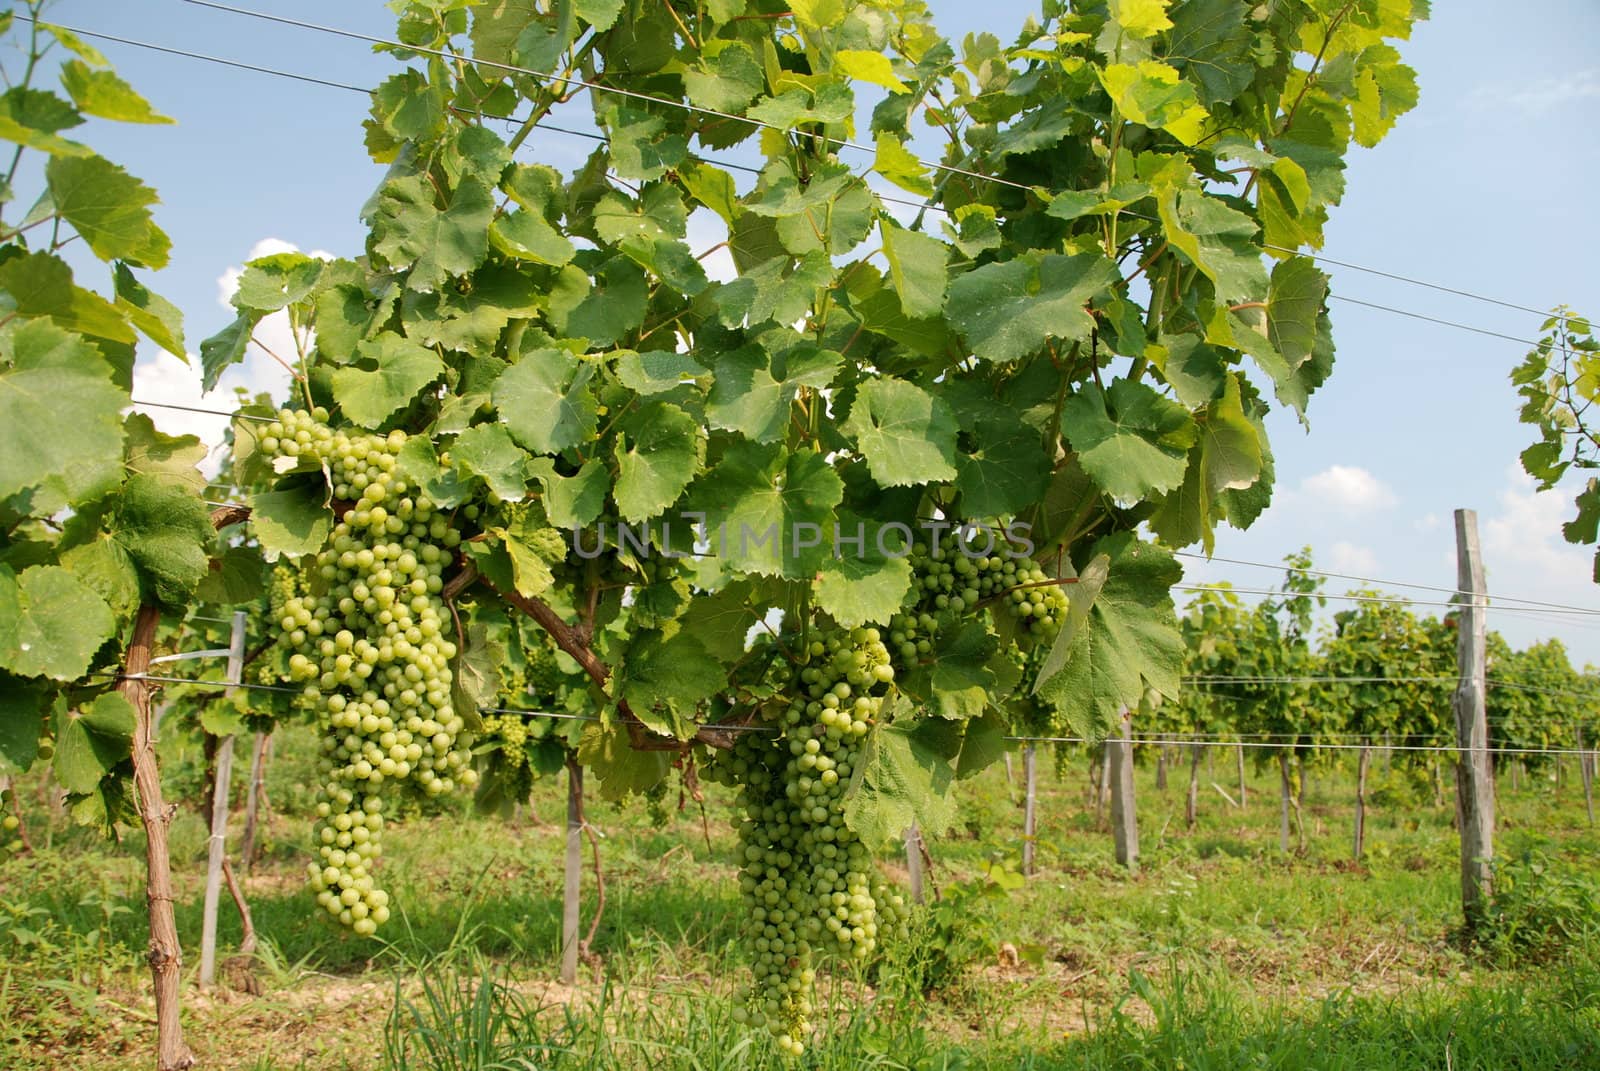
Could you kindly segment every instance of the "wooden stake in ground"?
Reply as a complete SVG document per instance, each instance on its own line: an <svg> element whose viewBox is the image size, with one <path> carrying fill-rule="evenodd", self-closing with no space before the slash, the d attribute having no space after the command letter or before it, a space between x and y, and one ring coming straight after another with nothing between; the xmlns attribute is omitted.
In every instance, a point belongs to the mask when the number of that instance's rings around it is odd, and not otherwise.
<svg viewBox="0 0 1600 1071"><path fill-rule="evenodd" d="M1036 820L1036 757L1035 746L1030 743L1024 748L1024 821L1022 863L1023 875L1031 877L1035 874Z"/></svg>
<svg viewBox="0 0 1600 1071"><path fill-rule="evenodd" d="M1288 754L1280 750L1277 755L1280 772L1281 798L1280 831L1280 850L1286 853L1290 850L1290 814L1293 797Z"/></svg>
<svg viewBox="0 0 1600 1071"><path fill-rule="evenodd" d="M1469 930L1476 927L1492 895L1492 874L1495 790L1490 760L1486 708L1486 587L1475 510L1456 510L1455 515L1458 556L1458 587L1464 594L1458 616L1458 659L1460 678L1453 701L1458 746L1462 749L1456 761L1457 799L1464 917Z"/></svg>
<svg viewBox="0 0 1600 1071"><path fill-rule="evenodd" d="M1242 745L1236 749L1238 785L1239 794L1238 805L1241 809L1246 809L1248 804L1246 776L1245 749Z"/></svg>
<svg viewBox="0 0 1600 1071"><path fill-rule="evenodd" d="M1367 779L1372 754L1372 750L1365 739L1359 752L1356 803L1354 821L1353 858L1358 861L1364 856L1365 815Z"/></svg>
<svg viewBox="0 0 1600 1071"><path fill-rule="evenodd" d="M1593 790L1594 766L1594 753L1585 750L1583 729L1580 725L1576 731L1579 770L1583 788L1589 825L1594 826L1595 820Z"/></svg>
<svg viewBox="0 0 1600 1071"><path fill-rule="evenodd" d="M241 840L241 860L247 872L252 871L258 852L257 837L261 814L268 808L265 785L265 771L270 752L272 738L270 733L257 733L255 737L246 800L245 820Z"/></svg>
<svg viewBox="0 0 1600 1071"><path fill-rule="evenodd" d="M216 970L217 922L226 851L226 830L229 814L234 737L230 734L219 739L216 750L208 861L203 907L199 985L203 989L214 983ZM246 613L234 612L226 668L226 680L231 686L224 691L224 697L231 696L242 675L244 656Z"/></svg>
<svg viewBox="0 0 1600 1071"><path fill-rule="evenodd" d="M1191 744L1190 771L1185 807L1186 828L1193 829L1197 823L1198 811L1198 799L1199 771L1203 749L1200 744Z"/></svg>
<svg viewBox="0 0 1600 1071"><path fill-rule="evenodd" d="M583 821L583 770L574 760L567 763L568 785L567 830L566 841L560 979L564 984L575 984L579 952L579 938Z"/></svg>
<svg viewBox="0 0 1600 1071"><path fill-rule="evenodd" d="M1165 793L1168 788L1168 783L1166 753L1166 745L1156 745L1156 787L1158 791Z"/></svg>
<svg viewBox="0 0 1600 1071"><path fill-rule="evenodd" d="M1134 873L1139 870L1139 843L1134 788L1131 730L1131 716L1124 711L1119 737L1108 742L1107 750L1110 769L1109 779L1112 791L1111 810L1115 856L1118 862Z"/></svg>
<svg viewBox="0 0 1600 1071"><path fill-rule="evenodd" d="M147 839L147 899L150 933L147 957L153 976L158 1036L158 1071L182 1071L194 1065L194 1057L183 1040L180 1012L181 952L176 932L167 835L173 813L163 801L158 763L154 747L149 686L142 678L149 668L153 641L160 614L155 605L141 605L127 652L124 675L117 688L134 709L135 719L132 753L138 808Z"/></svg>
<svg viewBox="0 0 1600 1071"><path fill-rule="evenodd" d="M924 889L923 856L920 830L918 824L914 822L906 829L904 836L910 893L914 903L920 904L924 902Z"/></svg>

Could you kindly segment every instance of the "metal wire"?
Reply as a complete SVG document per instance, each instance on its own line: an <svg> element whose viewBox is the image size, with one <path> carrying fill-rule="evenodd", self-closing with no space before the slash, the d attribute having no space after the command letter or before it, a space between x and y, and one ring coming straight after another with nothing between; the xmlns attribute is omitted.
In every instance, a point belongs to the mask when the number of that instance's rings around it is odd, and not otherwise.
<svg viewBox="0 0 1600 1071"><path fill-rule="evenodd" d="M1408 582L1393 581L1307 568L1294 567L1283 563L1270 563L1216 556L1208 556L1199 552L1171 551L1174 556L1206 561L1245 566L1303 575L1345 580L1382 587L1402 587L1467 597L1473 594L1462 589ZM1511 602L1529 606L1600 616L1600 610L1528 599L1486 594L1494 603ZM1283 594L1298 594L1290 591Z"/></svg>
<svg viewBox="0 0 1600 1071"><path fill-rule="evenodd" d="M1503 747L1498 746L1468 747L1457 745L1348 744L1293 740L1278 742L1196 740L1174 737L1170 734L1136 734L1127 739L1130 744L1155 745L1166 744L1177 746L1245 748L1277 750L1300 749L1339 751L1383 750L1392 751L1451 753L1485 753L1493 755L1520 755L1587 756L1595 752L1591 749L1557 748ZM1095 740L1079 737L1032 736L1006 736L1007 742L1039 743L1100 744L1118 739Z"/></svg>

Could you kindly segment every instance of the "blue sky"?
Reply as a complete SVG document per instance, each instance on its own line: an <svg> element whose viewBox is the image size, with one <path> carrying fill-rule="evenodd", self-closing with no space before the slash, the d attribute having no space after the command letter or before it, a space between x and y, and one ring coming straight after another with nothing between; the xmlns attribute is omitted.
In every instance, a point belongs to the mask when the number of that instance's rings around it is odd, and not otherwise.
<svg viewBox="0 0 1600 1071"><path fill-rule="evenodd" d="M1328 256L1543 308L1559 303L1600 311L1600 219L1592 193L1600 155L1593 133L1600 116L1600 6L1589 0L1539 0L1519 7L1514 33L1502 2L1443 0L1402 51L1420 75L1421 103L1375 151L1356 150L1348 174L1348 194L1329 227ZM1322 569L1449 587L1454 585L1453 508L1478 510L1492 593L1600 608L1587 551L1562 543L1558 526L1569 512L1570 494L1537 495L1520 472L1515 457L1526 442L1507 375L1526 347L1336 301L1332 308L1339 356L1333 379L1312 401L1309 434L1288 418L1273 421L1280 489L1268 514L1249 532L1219 532L1217 555L1266 562L1309 543ZM122 73L178 125L130 128L99 124L83 136L161 191L158 219L174 240L174 262L152 282L185 311L191 347L228 320L224 292L237 264L280 243L349 256L361 252L364 232L356 214L380 176L361 148L362 96L109 43L98 43ZM61 0L50 17L65 24L359 85L373 85L393 68L361 42L261 22L170 0ZM1526 338L1536 338L1542 318L1332 267L1334 293ZM1495 611L1490 622L1517 644L1559 635L1580 662L1600 662L1600 620ZM250 0L255 8L384 36L393 16L376 0L337 4ZM1003 0L982 4L931 0L937 21L949 37L987 29L1008 37L1034 5ZM152 360L141 367L138 389L151 397L197 399L199 375L173 361ZM522 154L569 170L590 151L586 142L536 133ZM1268 587L1279 578L1266 570L1190 561L1190 578ZM257 354L227 382L276 383L270 359ZM173 430L210 430L203 420L162 416Z"/></svg>

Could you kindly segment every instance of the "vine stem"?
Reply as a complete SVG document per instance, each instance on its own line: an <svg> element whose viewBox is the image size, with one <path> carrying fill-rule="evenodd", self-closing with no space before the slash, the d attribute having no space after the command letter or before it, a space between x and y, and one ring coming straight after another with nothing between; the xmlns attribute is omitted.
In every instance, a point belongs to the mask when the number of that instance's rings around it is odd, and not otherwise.
<svg viewBox="0 0 1600 1071"><path fill-rule="evenodd" d="M164 804L151 720L151 684L139 678L148 671L155 632L160 619L159 607L149 603L140 606L127 652L123 675L116 689L133 707L135 718L132 755L139 813L146 833L147 899L149 930L147 958L152 973L157 1019L157 1071L182 1071L195 1065L194 1055L184 1042L180 1015L181 951L176 928L167 834L177 807Z"/></svg>

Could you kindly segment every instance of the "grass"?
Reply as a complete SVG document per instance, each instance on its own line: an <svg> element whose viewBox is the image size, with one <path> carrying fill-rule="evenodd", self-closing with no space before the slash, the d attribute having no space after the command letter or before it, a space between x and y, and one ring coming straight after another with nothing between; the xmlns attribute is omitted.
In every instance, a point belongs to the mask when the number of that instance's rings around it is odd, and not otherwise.
<svg viewBox="0 0 1600 1071"><path fill-rule="evenodd" d="M1138 776L1143 864L1137 876L1116 867L1077 755L1056 771L1041 762L1039 875L1017 889L1004 879L1020 853L1020 813L999 767L966 784L956 828L930 843L939 898L872 979L853 974L825 979L826 1027L801 1065L808 1068L1575 1068L1600 1066L1600 839L1587 823L1578 786L1533 777L1515 794L1502 782L1500 847L1507 891L1485 944L1465 948L1458 940L1457 847L1450 814L1396 771L1368 822L1368 856L1350 861L1351 783L1347 770L1319 771L1305 799L1306 851L1280 852L1274 770L1252 780L1245 810L1210 792L1195 830L1184 829L1182 784L1158 792L1148 768ZM348 938L320 918L302 887L312 746L304 731L285 735L268 784L283 810L269 825L267 859L245 882L263 948L249 965L231 964L226 981L253 976L261 995L185 986L185 1027L205 1066L254 1069L767 1068L779 1062L764 1039L731 1022L729 997L743 970L727 796L708 786L706 823L692 800L658 829L640 805L591 804L590 820L605 833L606 907L591 963L575 988L553 983L560 915L562 785L541 784L530 807L514 822L475 818L456 808L397 827L387 840L384 878L399 911L380 942ZM36 853L0 861L0 1066L14 1068L147 1068L154 1034L144 950L142 837L106 845L28 802ZM182 814L172 829L178 923L193 983L206 831L198 814ZM223 912L222 955L238 942L237 918ZM1223 788L1237 797L1230 761Z"/></svg>

